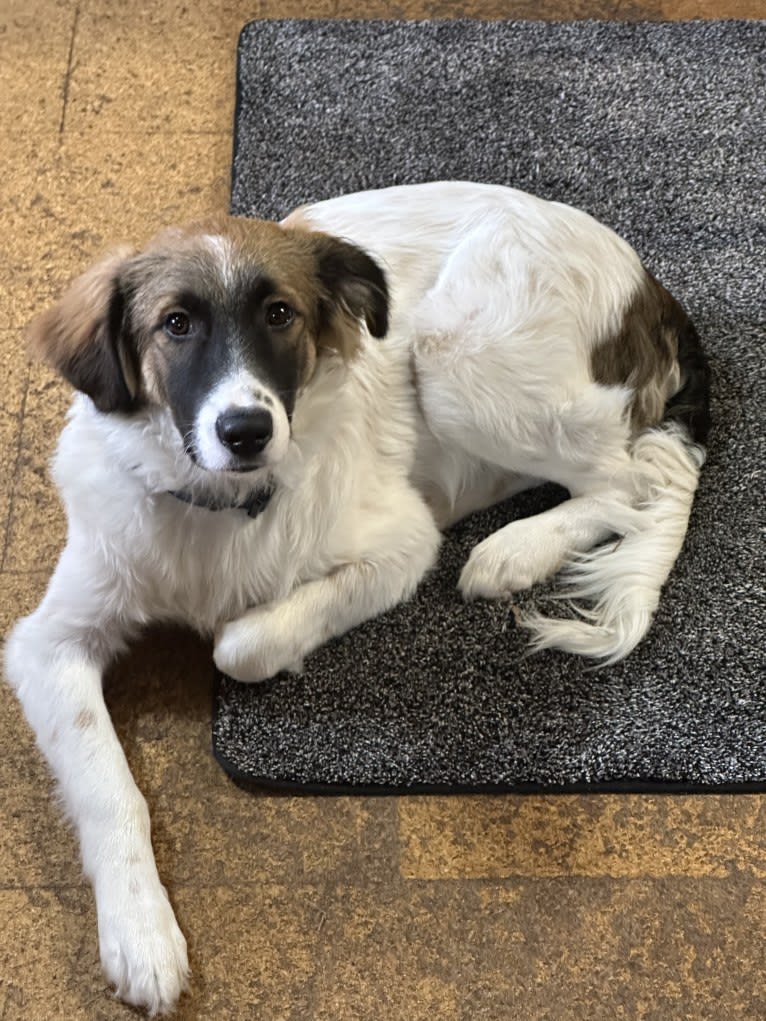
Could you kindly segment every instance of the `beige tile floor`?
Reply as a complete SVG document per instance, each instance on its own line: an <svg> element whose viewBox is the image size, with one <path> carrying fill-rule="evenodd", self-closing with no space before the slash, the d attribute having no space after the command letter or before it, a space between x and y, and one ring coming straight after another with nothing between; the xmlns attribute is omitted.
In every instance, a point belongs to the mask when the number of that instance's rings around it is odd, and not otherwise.
<svg viewBox="0 0 766 1021"><path fill-rule="evenodd" d="M210 757L210 648L188 634L154 630L108 678L108 701L132 768L151 806L159 866L189 941L194 979L177 1016L186 1019L289 1021L569 1021L761 1021L766 1015L763 950L766 921L766 798L558 798L310 799L253 797L232 786ZM3 242L0 260L0 358L7 372L0 397L0 624L3 630L40 598L64 536L63 520L45 470L68 399L65 388L46 369L26 363L21 328L103 245L122 238L140 240L159 224L227 205L236 37L244 22L259 16L707 17L764 15L758 0L586 0L541 4L526 0L370 0L319 0L109 3L105 0L0 0L0 212ZM52 801L47 773L11 692L0 685L0 1020L7 1021L98 1021L136 1016L106 993L99 967L92 896L80 873L75 842Z"/></svg>

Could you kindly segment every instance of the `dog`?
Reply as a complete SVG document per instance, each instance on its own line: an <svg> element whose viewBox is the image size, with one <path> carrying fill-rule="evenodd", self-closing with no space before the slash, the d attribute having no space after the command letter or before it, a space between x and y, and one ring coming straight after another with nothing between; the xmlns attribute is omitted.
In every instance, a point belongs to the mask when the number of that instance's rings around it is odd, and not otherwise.
<svg viewBox="0 0 766 1021"><path fill-rule="evenodd" d="M102 697L102 672L149 620L180 621L213 638L217 668L241 682L258 682L299 666L320 645L408 598L437 559L442 532L461 517L549 479L567 488L571 498L542 514L509 523L476 545L458 583L465 598L507 598L563 570L563 591L585 602L578 616L552 619L531 611L520 619L535 649L554 647L610 664L627 655L644 636L685 536L709 427L709 369L697 335L681 305L651 276L629 244L582 212L499 186L447 181L354 194L299 208L280 223L222 217L160 232L142 251L119 247L91 267L30 329L32 347L77 389L52 467L69 519L66 545L40 608L17 624L6 643L6 669L77 828L85 871L94 885L102 966L120 997L153 1013L171 1011L188 980L186 945L154 863L147 806L131 776Z"/></svg>

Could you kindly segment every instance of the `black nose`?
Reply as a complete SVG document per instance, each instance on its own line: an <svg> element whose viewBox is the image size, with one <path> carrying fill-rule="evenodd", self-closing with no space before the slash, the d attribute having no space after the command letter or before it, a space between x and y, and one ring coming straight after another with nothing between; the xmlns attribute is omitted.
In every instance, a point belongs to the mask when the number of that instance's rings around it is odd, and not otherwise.
<svg viewBox="0 0 766 1021"><path fill-rule="evenodd" d="M216 422L216 432L221 443L237 456L246 460L252 458L263 450L271 438L273 431L273 423L271 413L263 408L249 409L235 408L220 415Z"/></svg>

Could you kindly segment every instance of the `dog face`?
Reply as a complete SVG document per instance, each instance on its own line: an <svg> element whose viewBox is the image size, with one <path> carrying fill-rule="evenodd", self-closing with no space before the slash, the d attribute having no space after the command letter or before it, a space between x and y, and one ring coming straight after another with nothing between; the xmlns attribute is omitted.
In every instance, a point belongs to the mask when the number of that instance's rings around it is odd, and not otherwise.
<svg viewBox="0 0 766 1021"><path fill-rule="evenodd" d="M143 251L116 250L76 280L60 302L31 325L31 344L103 413L132 414L146 404L164 407L171 416L187 456L208 471L247 472L278 462L284 455L290 438L290 421L297 396L313 374L318 357L331 350L351 359L359 343L361 318L373 336L382 337L387 330L388 302L386 282L380 267L361 249L327 235L285 228L273 223L222 218L186 228L170 228L157 235Z"/></svg>

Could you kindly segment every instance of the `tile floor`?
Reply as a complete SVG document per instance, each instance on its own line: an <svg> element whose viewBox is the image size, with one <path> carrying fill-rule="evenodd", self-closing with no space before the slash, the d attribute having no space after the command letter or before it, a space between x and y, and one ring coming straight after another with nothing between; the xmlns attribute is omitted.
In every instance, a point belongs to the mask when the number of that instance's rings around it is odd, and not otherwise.
<svg viewBox="0 0 766 1021"><path fill-rule="evenodd" d="M286 1021L641 1021L761 1021L766 1015L763 950L766 927L766 797L457 798L320 800L246 795L230 783L210 756L210 648L185 632L154 631L111 673L108 700L133 771L151 807L158 864L189 942L194 981L178 1012L179 1019ZM68 400L66 389L45 368L27 363L21 333L24 323L109 241L144 238L156 225L227 205L236 37L246 20L277 16L421 16L658 18L764 16L758 0L506 0L301 0L110 3L106 0L0 0L0 105L4 143L0 152L0 219L4 240L0 262L0 358L8 373L0 398L0 623L2 630L38 602L64 536L64 523L45 470ZM0 685L0 1018L4 1021L108 1021L137 1016L107 995L98 962L93 898L80 873L76 844L52 800L47 772L11 692Z"/></svg>

